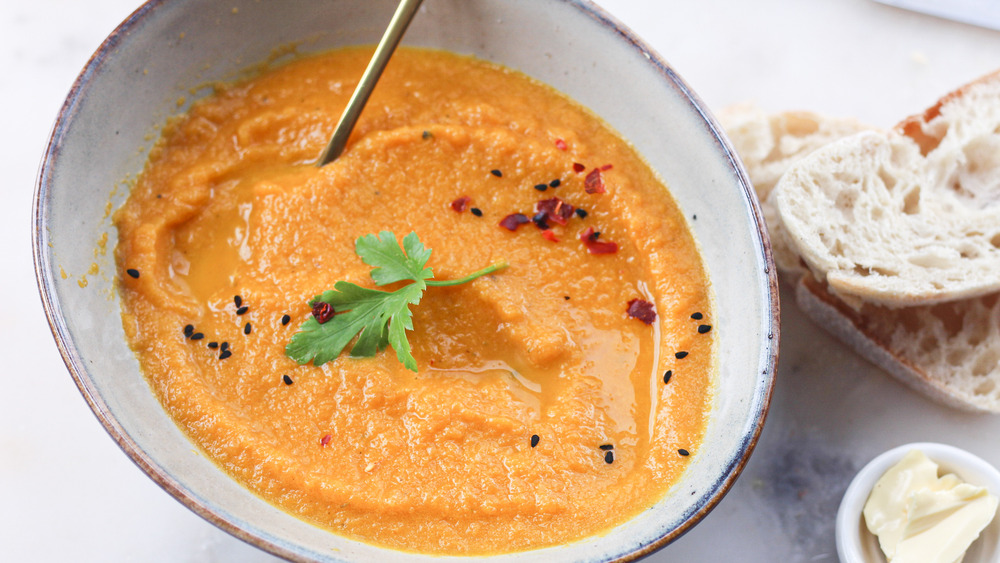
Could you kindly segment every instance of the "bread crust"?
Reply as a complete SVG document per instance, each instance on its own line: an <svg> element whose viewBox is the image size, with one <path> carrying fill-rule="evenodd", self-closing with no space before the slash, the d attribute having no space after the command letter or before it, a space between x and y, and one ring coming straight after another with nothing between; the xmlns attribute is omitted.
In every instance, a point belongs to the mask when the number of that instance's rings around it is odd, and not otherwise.
<svg viewBox="0 0 1000 563"><path fill-rule="evenodd" d="M898 346L898 339L919 338L919 325L916 331L904 329L905 322L900 316L905 314L926 319L934 317L933 307L919 307L909 311L870 307L859 310L850 307L826 289L822 283L805 274L795 286L796 304L813 321L852 348L860 355L885 371L899 381L942 405L969 412L999 414L1000 410L1000 367L995 360L991 368L979 374L959 366L949 366L947 361L935 365L926 363L926 358L918 358ZM950 344L945 340L939 352L942 358L957 351L964 354L965 363L975 365L979 361L972 356L973 350L955 350L960 346L954 338ZM970 301L957 303L959 311L975 305ZM964 314L961 323L966 330L969 319ZM993 328L991 338L1000 338L1000 332ZM898 331L885 329L893 326L899 327ZM993 346L999 346L1000 342L993 341Z"/></svg>

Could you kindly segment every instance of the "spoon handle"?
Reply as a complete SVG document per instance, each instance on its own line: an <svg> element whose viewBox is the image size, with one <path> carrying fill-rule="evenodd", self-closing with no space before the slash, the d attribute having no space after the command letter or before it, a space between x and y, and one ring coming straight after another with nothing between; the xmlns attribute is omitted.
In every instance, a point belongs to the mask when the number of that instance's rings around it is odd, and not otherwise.
<svg viewBox="0 0 1000 563"><path fill-rule="evenodd" d="M341 154L354 127L369 97L391 56L400 41L422 0L401 0L359 83L351 97L335 129L330 141L317 162L317 166L322 166L334 160Z"/></svg>

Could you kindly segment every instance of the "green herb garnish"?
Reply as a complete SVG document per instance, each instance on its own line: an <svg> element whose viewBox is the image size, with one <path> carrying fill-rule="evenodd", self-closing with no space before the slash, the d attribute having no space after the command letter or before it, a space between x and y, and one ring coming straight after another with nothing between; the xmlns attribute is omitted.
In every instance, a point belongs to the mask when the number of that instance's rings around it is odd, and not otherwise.
<svg viewBox="0 0 1000 563"><path fill-rule="evenodd" d="M425 266L431 255L431 250L424 247L414 232L404 237L401 248L392 232L384 231L377 235L369 234L358 238L355 245L356 254L367 264L373 267L370 274L376 285L381 286L407 280L414 282L393 291L368 289L346 281L337 282L333 289L316 296L309 302L314 308L321 303L328 303L336 313L322 324L314 315L305 321L286 347L285 354L300 364L311 362L318 366L337 358L346 346L357 336L356 341L350 352L351 357L372 357L388 345L394 349L400 362L410 370L417 371L417 366L406 337L406 330L412 330L412 314L408 306L418 304L427 286L449 286L462 284L507 267L507 262L503 260L462 278L453 280L434 280L432 269Z"/></svg>

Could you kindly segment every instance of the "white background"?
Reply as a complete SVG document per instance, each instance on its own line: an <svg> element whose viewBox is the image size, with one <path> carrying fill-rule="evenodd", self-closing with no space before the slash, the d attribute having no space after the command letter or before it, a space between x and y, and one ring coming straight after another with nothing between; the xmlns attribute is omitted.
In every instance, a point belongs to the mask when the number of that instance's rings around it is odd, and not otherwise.
<svg viewBox="0 0 1000 563"><path fill-rule="evenodd" d="M273 558L213 528L162 491L121 453L88 409L59 358L37 296L30 250L30 206L36 171L53 120L73 80L99 43L138 5L136 0L33 0L27 3L4 0L0 16L0 169L6 179L0 184L0 441L0 561L269 561ZM864 0L603 0L600 4L649 42L713 109L749 99L769 110L805 109L838 116L853 116L877 126L890 126L910 113L918 113L950 89L1000 67L1000 33L916 14ZM957 444L1000 466L1000 417L964 415L933 404L897 384L808 323L784 293L781 361L771 414L762 439L746 471L720 506L689 534L649 559L653 561L836 561L832 524L840 496L855 471L879 452L905 442L927 440Z"/></svg>

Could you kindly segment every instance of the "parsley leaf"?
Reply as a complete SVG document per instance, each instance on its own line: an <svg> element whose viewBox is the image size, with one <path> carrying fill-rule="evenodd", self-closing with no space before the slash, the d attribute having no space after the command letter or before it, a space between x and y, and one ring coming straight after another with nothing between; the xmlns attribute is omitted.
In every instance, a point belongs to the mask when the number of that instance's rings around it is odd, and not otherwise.
<svg viewBox="0 0 1000 563"><path fill-rule="evenodd" d="M350 353L352 357L371 357L388 346L394 349L398 359L408 370L417 371L417 365L406 336L406 331L413 329L410 305L417 305L428 286L445 286L461 284L507 267L504 260L462 278L454 280L433 280L432 269L425 266L431 255L431 250L424 247L414 232L404 237L401 248L393 232L383 231L377 235L369 234L356 239L355 251L362 260L373 268L370 274L376 285L381 286L405 280L414 282L392 292L366 288L344 281L337 282L332 289L314 297L310 302L311 307L322 301L332 306L336 314L325 323L321 323L313 316L304 322L286 347L285 354L300 364L311 362L317 366L337 358L348 344L357 337Z"/></svg>

